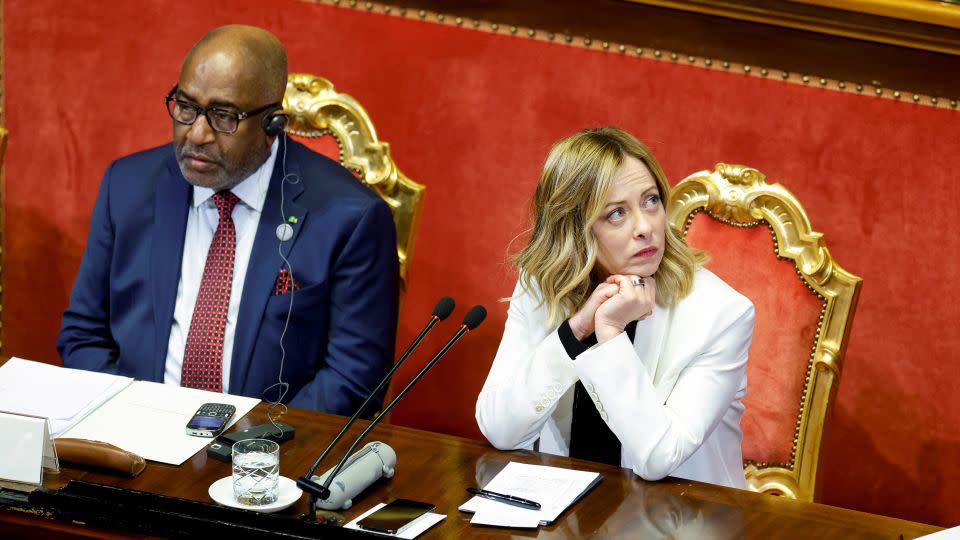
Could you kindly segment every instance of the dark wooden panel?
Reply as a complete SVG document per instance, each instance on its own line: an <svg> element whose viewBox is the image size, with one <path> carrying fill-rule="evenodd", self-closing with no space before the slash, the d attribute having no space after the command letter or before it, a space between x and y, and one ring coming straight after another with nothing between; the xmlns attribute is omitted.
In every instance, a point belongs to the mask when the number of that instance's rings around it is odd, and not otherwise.
<svg viewBox="0 0 960 540"><path fill-rule="evenodd" d="M600 41L673 51L681 54L727 61L856 83L878 85L889 89L953 99L960 97L960 56L951 55L800 30L618 0L555 0L548 2L533 0L459 0L455 2L436 0L404 0L395 4L413 11L406 16L414 18L420 9L471 19L479 19L499 23L504 33L510 25L592 38L596 43Z"/></svg>

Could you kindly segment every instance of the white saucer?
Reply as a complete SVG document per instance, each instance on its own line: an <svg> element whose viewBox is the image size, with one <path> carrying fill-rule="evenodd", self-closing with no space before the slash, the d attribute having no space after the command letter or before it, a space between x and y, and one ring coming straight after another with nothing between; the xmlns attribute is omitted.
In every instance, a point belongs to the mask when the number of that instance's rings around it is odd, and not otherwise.
<svg viewBox="0 0 960 540"><path fill-rule="evenodd" d="M233 490L232 477L228 476L217 481L210 485L208 493L213 500L220 504L230 507L266 513L273 513L287 508L297 501L302 496L302 490L298 488L293 480L280 475L278 485L278 497L276 501L270 504L255 506L241 504L235 500Z"/></svg>

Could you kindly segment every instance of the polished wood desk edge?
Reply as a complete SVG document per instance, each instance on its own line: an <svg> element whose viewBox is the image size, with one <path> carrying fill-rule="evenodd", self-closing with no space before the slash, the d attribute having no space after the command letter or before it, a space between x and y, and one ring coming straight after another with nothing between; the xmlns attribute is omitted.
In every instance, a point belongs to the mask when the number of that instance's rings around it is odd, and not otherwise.
<svg viewBox="0 0 960 540"><path fill-rule="evenodd" d="M576 531L590 535L623 532L623 527L634 526L630 520L646 511L641 508L632 510L632 501L659 497L688 508L739 515L744 532L771 530L772 522L793 528L804 523L834 531L863 531L862 538L896 538L898 534L911 538L937 531L940 527L815 503L802 502L676 478L668 478L658 482L645 482L628 469L525 450L499 451L482 441L458 436L421 430L406 426L383 423L376 428L367 439L389 441L399 452L405 468L390 482L381 481L369 489L355 507L340 514L345 519L350 519L376 502L405 494L421 495L423 500L441 501L437 509L448 516L428 536L483 536L520 533L524 531L482 528L470 525L468 515L457 512L456 506L465 499L461 488L482 482L482 474L493 473L510 461L549 465L600 472L605 478L592 494L563 513L555 524L541 528L532 534L547 538L569 536L572 522ZM150 462L139 478L126 479L94 471L64 467L62 473L45 478L44 487L57 488L74 478L160 493L167 493L207 501L206 488L210 480L229 471L228 464L208 461L205 452L200 452L179 467ZM289 468L284 474L302 474L344 422L346 417L290 408L281 418L296 427L299 433L292 441L300 444L285 445L290 455ZM261 403L232 429L241 429L266 420L267 404ZM10 516L10 511L0 511L0 530L12 522L34 522L43 528L46 520L40 517ZM349 442L369 422L360 420L331 456L331 461L339 458ZM291 516L308 508L304 497L291 512ZM439 484L422 488L412 488L418 483ZM434 457L446 456L446 461L434 462ZM423 469L436 465L441 471ZM167 490L176 484L180 492ZM417 470L430 471L421 477ZM63 523L53 527L64 531ZM418 452L425 447L434 451ZM600 510L611 505L613 510Z"/></svg>

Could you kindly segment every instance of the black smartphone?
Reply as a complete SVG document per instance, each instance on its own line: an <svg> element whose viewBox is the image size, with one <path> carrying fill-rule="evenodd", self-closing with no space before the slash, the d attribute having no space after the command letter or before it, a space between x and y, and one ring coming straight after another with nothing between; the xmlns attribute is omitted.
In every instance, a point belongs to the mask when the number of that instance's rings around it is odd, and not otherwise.
<svg viewBox="0 0 960 540"><path fill-rule="evenodd" d="M206 403L199 408L188 423L186 427L186 433L190 435L204 437L214 437L221 433L236 412L235 406L227 404L211 403Z"/></svg>
<svg viewBox="0 0 960 540"><path fill-rule="evenodd" d="M390 534L399 534L415 520L421 516L434 510L435 506L431 504L407 499L396 499L359 521L356 525L361 529Z"/></svg>

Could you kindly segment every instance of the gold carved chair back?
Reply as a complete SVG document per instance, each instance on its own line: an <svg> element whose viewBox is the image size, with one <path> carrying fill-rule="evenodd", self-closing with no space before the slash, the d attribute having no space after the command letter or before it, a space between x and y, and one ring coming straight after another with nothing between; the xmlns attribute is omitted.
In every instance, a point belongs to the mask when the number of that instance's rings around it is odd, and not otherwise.
<svg viewBox="0 0 960 540"><path fill-rule="evenodd" d="M336 91L333 84L326 79L308 74L294 73L289 75L283 106L284 112L289 115L288 134L305 139L308 146L314 147L312 142L329 135L336 141L340 163L355 174L359 180L379 194L390 206L396 227L401 287L405 291L409 267L422 205L425 186L415 182L402 173L390 155L389 144L379 140L373 124L364 108L351 96Z"/></svg>
<svg viewBox="0 0 960 540"><path fill-rule="evenodd" d="M847 342L862 280L846 271L832 258L822 234L813 230L803 205L781 184L768 184L762 172L741 165L718 164L713 171L698 171L673 187L668 215L671 224L692 246L706 249L711 257L707 267L751 300L756 308L755 329L747 366L748 388L742 422L744 467L747 484L752 490L811 501L816 497L816 479L824 430L839 381Z"/></svg>

